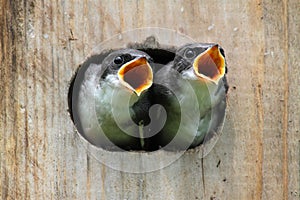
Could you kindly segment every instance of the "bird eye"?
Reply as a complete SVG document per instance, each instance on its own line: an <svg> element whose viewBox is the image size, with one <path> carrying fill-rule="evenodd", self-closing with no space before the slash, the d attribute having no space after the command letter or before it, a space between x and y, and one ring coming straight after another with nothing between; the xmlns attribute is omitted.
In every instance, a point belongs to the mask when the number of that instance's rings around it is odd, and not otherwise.
<svg viewBox="0 0 300 200"><path fill-rule="evenodd" d="M194 51L190 49L187 49L184 54L185 57L188 58L193 58L195 55Z"/></svg>
<svg viewBox="0 0 300 200"><path fill-rule="evenodd" d="M115 64L122 64L124 60L121 56L119 56L115 58L114 61Z"/></svg>

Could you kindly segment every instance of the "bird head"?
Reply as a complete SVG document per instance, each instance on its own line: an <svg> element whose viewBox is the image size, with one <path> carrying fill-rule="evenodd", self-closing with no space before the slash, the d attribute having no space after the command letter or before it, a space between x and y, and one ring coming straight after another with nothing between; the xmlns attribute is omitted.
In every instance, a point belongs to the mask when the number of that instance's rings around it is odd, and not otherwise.
<svg viewBox="0 0 300 200"><path fill-rule="evenodd" d="M176 55L174 61L174 69L181 73L187 72L187 71L191 72L192 71L195 76L200 79L213 82L218 85L219 80L224 76L226 69L224 50L220 46L216 44L210 44L196 43L194 44L188 44L180 48L176 51Z"/></svg>
<svg viewBox="0 0 300 200"><path fill-rule="evenodd" d="M139 96L140 96L142 92L150 88L153 82L153 74L152 69L149 63L153 62L151 57L147 54L141 51L133 49L122 49L113 52L107 56L103 62L103 64L107 66L107 68L104 73L104 76L110 74L114 76L121 85L134 92Z"/></svg>

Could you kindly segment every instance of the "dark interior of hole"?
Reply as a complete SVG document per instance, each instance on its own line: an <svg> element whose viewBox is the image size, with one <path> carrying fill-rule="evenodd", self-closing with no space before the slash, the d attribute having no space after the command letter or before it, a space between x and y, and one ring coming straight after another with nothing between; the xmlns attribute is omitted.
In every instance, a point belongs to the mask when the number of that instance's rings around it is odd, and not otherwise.
<svg viewBox="0 0 300 200"><path fill-rule="evenodd" d="M175 54L173 49L168 50L160 49L151 49L147 48L149 49L137 49L145 52L152 57L155 63L163 64L164 65L174 60Z"/></svg>

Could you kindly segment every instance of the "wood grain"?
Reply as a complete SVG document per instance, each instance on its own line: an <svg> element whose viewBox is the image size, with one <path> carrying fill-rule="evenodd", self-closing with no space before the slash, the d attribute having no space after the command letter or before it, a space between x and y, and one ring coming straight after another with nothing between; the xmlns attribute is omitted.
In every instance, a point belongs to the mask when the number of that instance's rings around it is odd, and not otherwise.
<svg viewBox="0 0 300 200"><path fill-rule="evenodd" d="M230 1L179 0L155 1L112 0L91 1L70 1L0 0L0 57L1 61L0 74L0 175L0 193L2 199L246 199L300 199L300 95L299 90L300 80L299 39L300 9L298 0L280 1L263 0L251 1L234 0ZM67 98L70 81L78 66L98 44L114 35L139 27L159 27L172 29L189 36L198 42L217 42L224 48L229 68L228 79L230 86L227 116L223 134L213 150L202 160L197 153L192 151L185 154L169 166L154 172L139 174L128 173L112 169L94 158L78 136L69 115ZM162 163L168 154L157 157L157 163ZM200 167L203 160L204 172Z"/></svg>

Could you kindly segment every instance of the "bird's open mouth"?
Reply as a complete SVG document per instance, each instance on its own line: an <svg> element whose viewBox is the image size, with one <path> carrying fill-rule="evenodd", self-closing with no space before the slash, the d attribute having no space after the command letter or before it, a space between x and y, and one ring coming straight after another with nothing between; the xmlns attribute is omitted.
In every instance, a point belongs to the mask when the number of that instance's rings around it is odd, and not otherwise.
<svg viewBox="0 0 300 200"><path fill-rule="evenodd" d="M221 53L218 45L213 46L202 53L195 58L193 65L195 73L200 77L210 80L216 83L217 84L220 79L224 76L225 72L225 61L224 57Z"/></svg>
<svg viewBox="0 0 300 200"><path fill-rule="evenodd" d="M122 84L134 91L139 96L145 90L152 86L153 80L153 74L152 69L150 65L145 57L140 57L124 64L119 70L118 72L118 76Z"/></svg>

